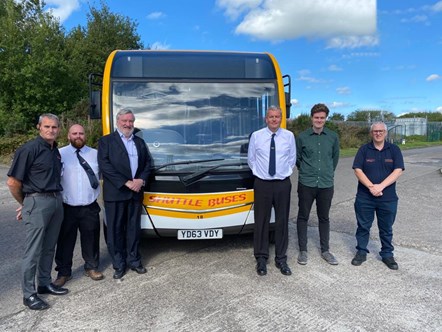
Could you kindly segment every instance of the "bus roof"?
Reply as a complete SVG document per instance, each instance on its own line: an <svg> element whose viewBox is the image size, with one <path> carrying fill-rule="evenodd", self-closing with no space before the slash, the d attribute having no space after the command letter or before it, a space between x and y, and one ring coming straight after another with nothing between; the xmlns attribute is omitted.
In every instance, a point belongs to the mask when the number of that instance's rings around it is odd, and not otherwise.
<svg viewBox="0 0 442 332"><path fill-rule="evenodd" d="M111 78L139 78L162 79L176 78L177 79L267 79L272 80L277 78L275 67L279 68L273 61L273 57L266 53L257 53L214 51L153 51L149 50L127 51L122 51L118 50L111 54L110 59L113 55L113 63L111 73Z"/></svg>

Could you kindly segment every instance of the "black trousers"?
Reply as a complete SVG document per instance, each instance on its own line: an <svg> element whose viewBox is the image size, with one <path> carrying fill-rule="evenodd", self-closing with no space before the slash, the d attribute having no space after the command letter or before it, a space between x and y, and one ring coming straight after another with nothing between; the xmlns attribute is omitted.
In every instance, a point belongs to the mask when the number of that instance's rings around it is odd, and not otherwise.
<svg viewBox="0 0 442 332"><path fill-rule="evenodd" d="M279 263L283 263L287 261L286 253L288 245L288 221L290 209L290 200L292 184L289 178L282 180L271 180L267 181L256 178L254 184L254 255L257 260L267 260L269 256L269 229L272 207L275 209L275 261Z"/></svg>
<svg viewBox="0 0 442 332"><path fill-rule="evenodd" d="M307 239L308 221L313 203L316 199L316 204L321 252L329 251L330 226L329 213L334 192L334 187L326 188L320 188L308 187L298 182L298 207L297 226L298 242L300 251L307 251Z"/></svg>
<svg viewBox="0 0 442 332"><path fill-rule="evenodd" d="M64 211L64 218L61 227L58 239L55 257L56 266L55 270L58 271L58 276L70 276L72 273L72 261L78 230L80 233L80 239L82 256L85 262L84 267L85 270L98 269L99 261L100 221L99 214L100 208L97 202L84 206L71 206L63 203Z"/></svg>
<svg viewBox="0 0 442 332"><path fill-rule="evenodd" d="M117 270L126 269L127 265L132 268L141 265L141 257L139 251L139 241L141 229L141 211L142 205L140 200L131 199L123 201L104 201L107 226L107 244L109 253L112 259L113 268Z"/></svg>

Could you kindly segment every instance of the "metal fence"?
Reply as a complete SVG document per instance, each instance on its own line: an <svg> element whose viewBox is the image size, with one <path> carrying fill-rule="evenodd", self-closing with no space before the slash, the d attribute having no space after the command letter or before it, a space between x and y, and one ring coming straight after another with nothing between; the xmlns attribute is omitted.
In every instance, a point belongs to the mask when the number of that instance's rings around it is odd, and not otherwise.
<svg viewBox="0 0 442 332"><path fill-rule="evenodd" d="M408 136L424 136L427 142L442 141L442 122L429 122L423 118L405 118L403 119L396 119L393 121L385 122L388 130L387 140L392 143L399 144L404 144ZM332 122L355 127L370 127L374 121L332 121Z"/></svg>

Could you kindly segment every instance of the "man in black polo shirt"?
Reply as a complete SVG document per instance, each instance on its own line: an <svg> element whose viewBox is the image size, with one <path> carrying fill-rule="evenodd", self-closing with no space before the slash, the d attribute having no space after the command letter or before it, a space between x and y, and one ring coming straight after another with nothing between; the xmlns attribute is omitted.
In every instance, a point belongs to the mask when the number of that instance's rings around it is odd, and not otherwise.
<svg viewBox="0 0 442 332"><path fill-rule="evenodd" d="M57 148L56 140L60 130L58 117L48 113L40 116L38 124L39 136L35 139L26 143L16 151L8 176L7 184L12 195L21 206L17 209L17 220L23 220L26 234L25 245L25 251L22 264L22 274L23 304L33 310L47 309L49 305L36 294L44 294L63 295L68 293L68 289L57 287L51 283L51 273L54 254L63 215L62 197L59 193L62 189L60 182L62 167L60 154ZM34 288L37 268L38 272L37 278L38 288Z"/></svg>
<svg viewBox="0 0 442 332"><path fill-rule="evenodd" d="M404 170L404 161L401 151L397 145L386 141L387 133L387 127L385 123L381 122L376 122L371 125L370 132L373 141L360 147L354 159L353 168L358 181L358 185L356 199L354 205L357 222L356 241L357 239L357 252L351 263L356 266L360 265L364 262L369 251L367 248L370 237L370 231L376 214L381 246L380 255L384 264L389 268L393 270L398 270L398 265L394 258L394 247L392 243L393 233L393 226L397 212L398 202L398 197L396 191L396 182Z"/></svg>

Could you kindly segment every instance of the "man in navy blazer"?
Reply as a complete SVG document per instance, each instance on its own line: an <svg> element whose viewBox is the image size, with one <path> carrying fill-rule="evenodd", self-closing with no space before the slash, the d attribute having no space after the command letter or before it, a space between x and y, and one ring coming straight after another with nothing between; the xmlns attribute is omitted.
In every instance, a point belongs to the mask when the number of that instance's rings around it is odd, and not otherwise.
<svg viewBox="0 0 442 332"><path fill-rule="evenodd" d="M107 226L107 246L112 259L114 271L113 279L119 279L123 277L128 267L140 274L148 272L141 262L141 256L139 252L139 242L141 226L140 222L141 216L144 187L149 175L151 164L151 158L144 140L133 134L135 117L132 110L126 108L119 111L116 116L117 131L100 138L98 146L98 163L103 179L103 195Z"/></svg>

